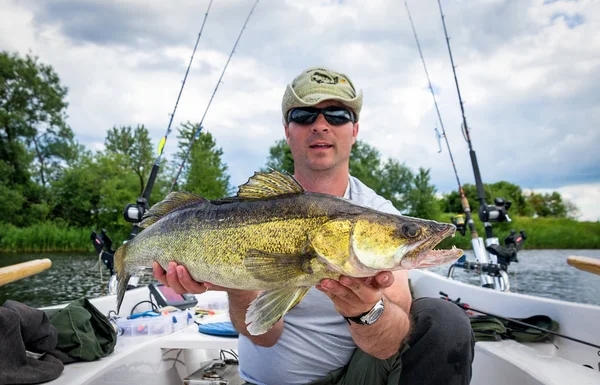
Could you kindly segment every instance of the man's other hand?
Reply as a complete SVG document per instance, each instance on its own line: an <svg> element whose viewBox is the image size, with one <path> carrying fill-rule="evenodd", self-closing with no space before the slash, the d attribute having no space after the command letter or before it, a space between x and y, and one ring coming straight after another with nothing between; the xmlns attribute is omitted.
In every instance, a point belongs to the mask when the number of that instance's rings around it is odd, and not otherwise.
<svg viewBox="0 0 600 385"><path fill-rule="evenodd" d="M166 286L171 288L178 294L190 293L195 294L201 294L209 290L223 290L222 287L206 282L198 282L193 279L185 266L179 265L175 262L170 262L166 272L157 262L153 262L153 277Z"/></svg>
<svg viewBox="0 0 600 385"><path fill-rule="evenodd" d="M380 272L376 276L367 278L354 278L345 276L341 276L339 280L325 279L321 281L321 284L315 287L326 294L333 302L336 309L341 315L348 317L357 316L370 310L383 297L383 291L394 283L394 275L390 272Z"/></svg>

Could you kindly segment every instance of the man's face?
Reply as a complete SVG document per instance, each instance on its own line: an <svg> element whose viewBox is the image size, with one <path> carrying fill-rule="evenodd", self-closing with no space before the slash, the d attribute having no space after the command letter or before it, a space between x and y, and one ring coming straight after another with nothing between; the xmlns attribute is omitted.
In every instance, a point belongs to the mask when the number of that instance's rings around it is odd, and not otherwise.
<svg viewBox="0 0 600 385"><path fill-rule="evenodd" d="M334 125L329 123L321 113L312 124L299 124L291 121L285 128L286 139L292 153L296 169L301 168L307 171L322 171L338 169L347 170L351 149L356 139L359 128L358 123L349 122L342 125ZM345 107L342 103L332 100L320 102L314 107L321 108L333 106Z"/></svg>

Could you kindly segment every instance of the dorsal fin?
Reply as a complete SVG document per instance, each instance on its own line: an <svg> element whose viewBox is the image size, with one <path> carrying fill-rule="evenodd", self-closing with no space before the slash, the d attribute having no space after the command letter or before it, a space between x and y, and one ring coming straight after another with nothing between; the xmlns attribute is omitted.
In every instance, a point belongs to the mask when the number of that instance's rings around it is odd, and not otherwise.
<svg viewBox="0 0 600 385"><path fill-rule="evenodd" d="M203 204L209 202L208 200L196 194L188 192L171 192L165 199L155 204L146 212L140 225L140 228L144 229L156 222L171 212Z"/></svg>
<svg viewBox="0 0 600 385"><path fill-rule="evenodd" d="M240 186L236 197L243 199L259 199L287 194L301 193L305 191L298 181L293 176L274 170L268 173L262 172L255 172L253 176L249 178L248 182Z"/></svg>

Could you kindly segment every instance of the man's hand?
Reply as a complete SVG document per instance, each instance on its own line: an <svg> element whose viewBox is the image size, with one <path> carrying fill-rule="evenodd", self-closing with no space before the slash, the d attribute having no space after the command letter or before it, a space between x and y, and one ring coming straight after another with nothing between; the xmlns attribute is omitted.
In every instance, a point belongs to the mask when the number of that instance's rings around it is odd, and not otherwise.
<svg viewBox="0 0 600 385"><path fill-rule="evenodd" d="M225 288L206 282L198 282L193 279L185 266L179 265L175 262L170 262L166 272L157 262L153 263L153 277L166 286L171 288L178 294L190 293L195 294L201 294L209 290L218 291L225 290Z"/></svg>
<svg viewBox="0 0 600 385"><path fill-rule="evenodd" d="M245 321L246 312L249 305L257 296L260 292L245 290L227 288L206 282L198 282L193 279L186 268L174 262L170 262L166 272L157 262L153 262L153 277L166 286L170 287L176 292L180 294L186 293L201 294L209 290L218 291L228 291L229 311L230 318L236 330L250 339L255 343L264 347L269 347L274 345L282 334L283 328L283 320L279 320L267 333L259 336L253 336L248 333Z"/></svg>
<svg viewBox="0 0 600 385"><path fill-rule="evenodd" d="M363 278L355 278L344 276L340 277L339 282L331 279L324 279L316 288L325 293L333 302L336 309L342 316L349 317L353 317L369 311L382 298L384 289L390 287L394 282L394 275L390 272L380 272L375 277Z"/></svg>

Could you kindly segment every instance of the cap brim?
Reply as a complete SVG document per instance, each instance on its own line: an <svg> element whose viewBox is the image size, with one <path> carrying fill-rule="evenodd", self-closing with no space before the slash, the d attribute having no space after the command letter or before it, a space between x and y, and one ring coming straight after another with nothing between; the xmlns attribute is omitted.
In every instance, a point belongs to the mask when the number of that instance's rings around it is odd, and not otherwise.
<svg viewBox="0 0 600 385"><path fill-rule="evenodd" d="M314 92L310 94L310 101L304 100L298 97L298 96L290 85L288 85L285 92L282 105L282 111L284 123L287 123L287 114L291 109L299 107L310 107L327 100L335 100L340 102L346 106L352 109L356 117L356 120L358 120L362 104L362 90L360 90L355 98L350 99L325 93Z"/></svg>

